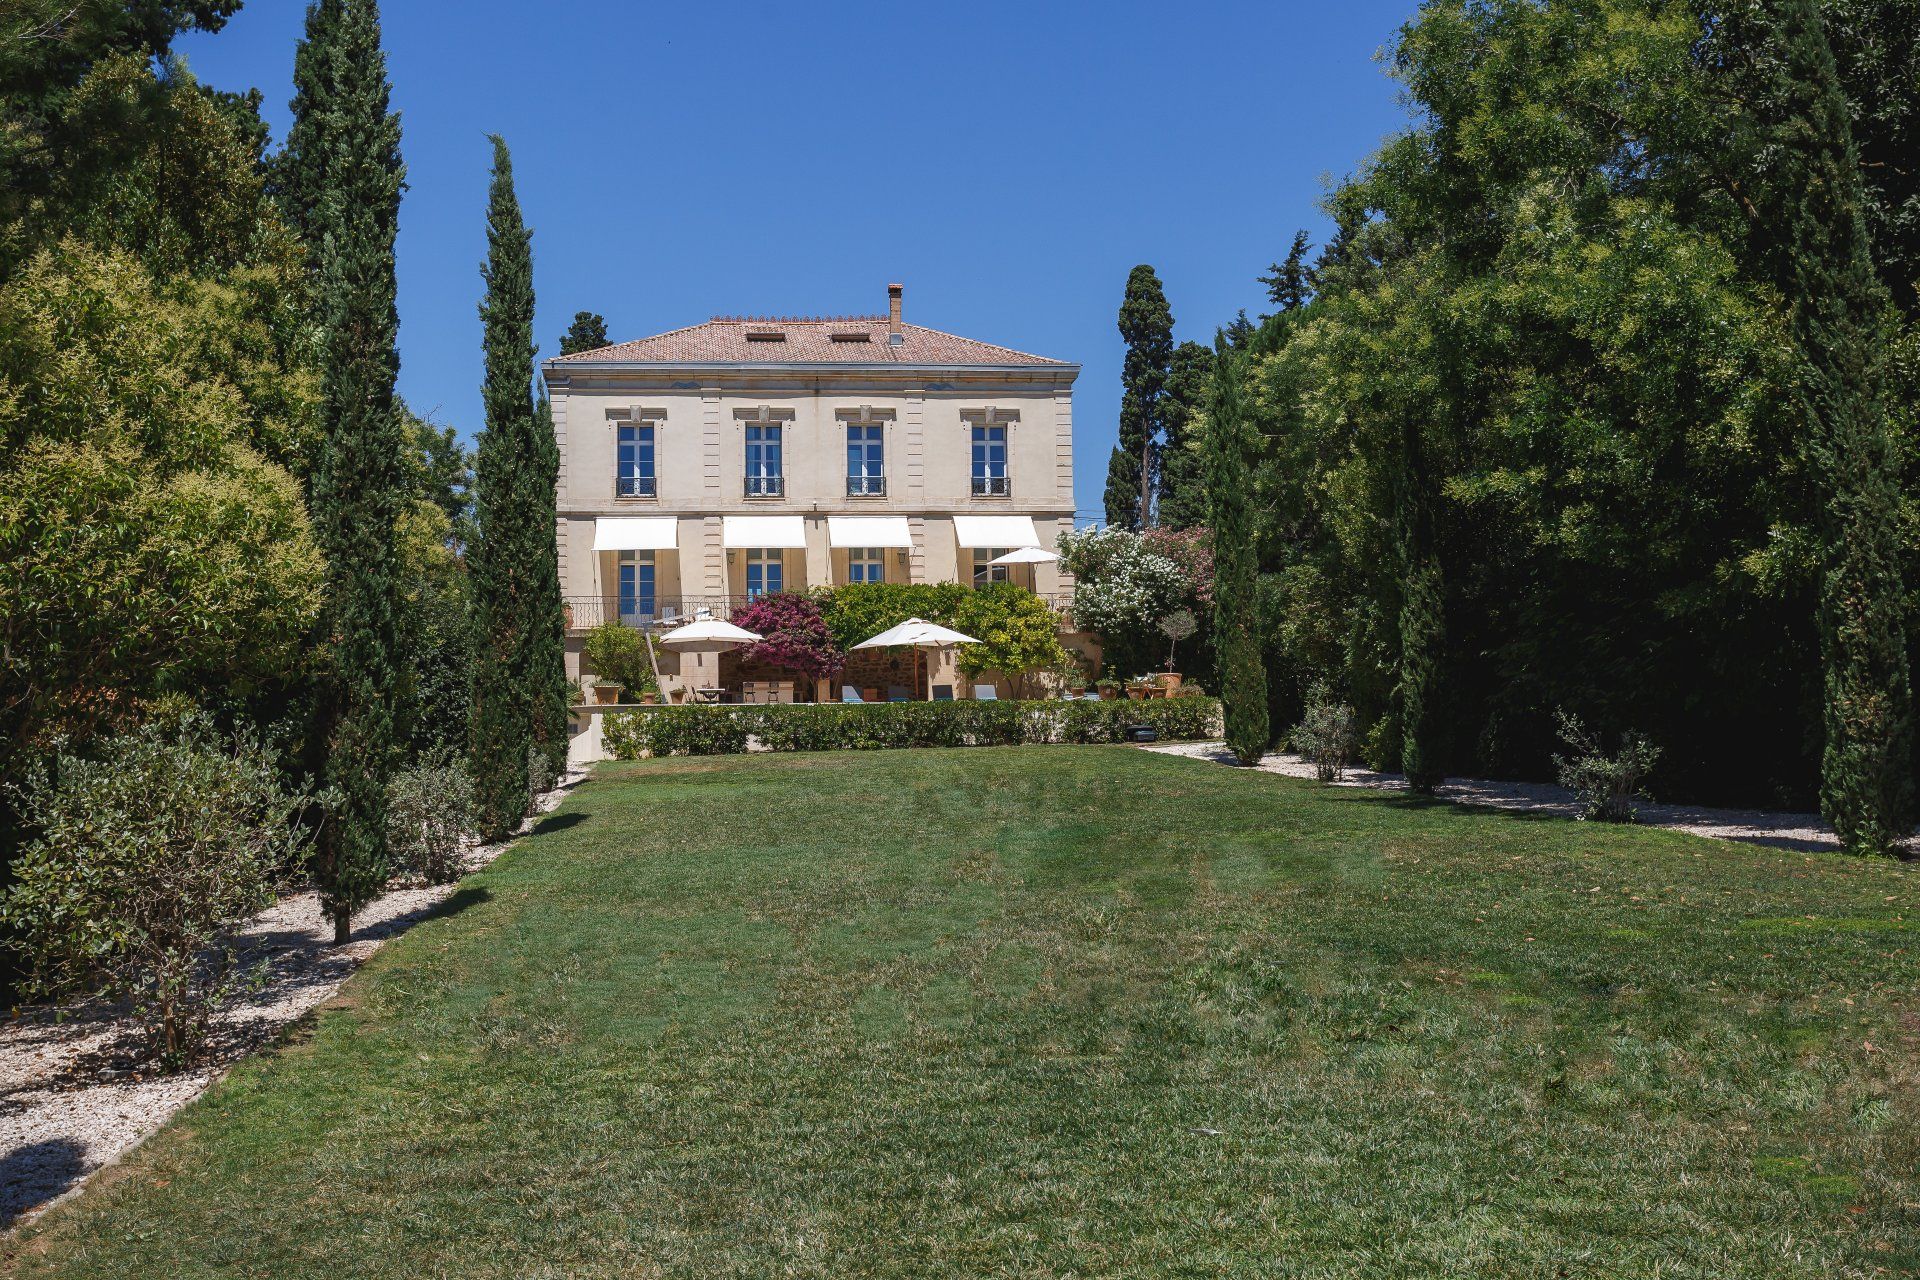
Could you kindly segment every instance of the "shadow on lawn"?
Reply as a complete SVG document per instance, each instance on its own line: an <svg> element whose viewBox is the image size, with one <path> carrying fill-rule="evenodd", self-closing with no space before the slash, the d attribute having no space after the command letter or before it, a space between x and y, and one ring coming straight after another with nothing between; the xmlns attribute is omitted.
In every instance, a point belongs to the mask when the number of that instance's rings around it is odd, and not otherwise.
<svg viewBox="0 0 1920 1280"><path fill-rule="evenodd" d="M544 835L569 829L586 821L587 815L576 812L556 813L543 818L534 825L528 834L535 835Z"/></svg>
<svg viewBox="0 0 1920 1280"><path fill-rule="evenodd" d="M69 1138L57 1138L22 1144L0 1157L0 1231L9 1228L24 1214L40 1207L74 1187L88 1171L84 1144Z"/></svg>

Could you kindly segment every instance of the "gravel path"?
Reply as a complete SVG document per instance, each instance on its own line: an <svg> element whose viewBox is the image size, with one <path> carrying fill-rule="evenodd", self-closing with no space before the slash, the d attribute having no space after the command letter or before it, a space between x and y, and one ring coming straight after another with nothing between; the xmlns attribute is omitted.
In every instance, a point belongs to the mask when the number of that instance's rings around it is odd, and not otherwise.
<svg viewBox="0 0 1920 1280"><path fill-rule="evenodd" d="M265 984L221 1012L208 1051L193 1070L172 1075L130 1064L134 1025L115 1007L93 1004L58 1010L30 1007L0 1029L0 1159L0 1228L6 1228L77 1191L86 1178L131 1150L247 1055L267 1045L292 1022L332 997L343 982L386 941L432 915L462 907L457 884L395 889L355 915L353 940L343 948L332 945L332 923L322 918L317 894L309 891L285 898L247 924L239 936L243 957L265 963ZM575 770L542 799L522 835L587 775ZM474 847L468 854L468 872L487 865L507 846L503 844Z"/></svg>
<svg viewBox="0 0 1920 1280"><path fill-rule="evenodd" d="M1644 804L1638 808L1641 824L1678 830L1697 835L1803 851L1837 851L1840 845L1831 827L1816 814L1720 809L1680 805ZM1573 817L1577 813L1570 791L1555 785L1448 778L1434 791L1438 798L1462 804ZM1144 746L1144 750L1232 764L1235 758L1219 741ZM1405 789L1404 776L1351 768L1337 785L1387 790ZM1313 778L1313 767L1298 755L1271 753L1256 766L1259 770L1300 778Z"/></svg>

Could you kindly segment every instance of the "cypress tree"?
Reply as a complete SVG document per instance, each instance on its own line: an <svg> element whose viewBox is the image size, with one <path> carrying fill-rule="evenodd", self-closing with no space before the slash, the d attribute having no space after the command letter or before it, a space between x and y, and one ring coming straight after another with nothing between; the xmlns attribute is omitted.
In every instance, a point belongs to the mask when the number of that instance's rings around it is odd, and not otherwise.
<svg viewBox="0 0 1920 1280"><path fill-rule="evenodd" d="M1106 494L1106 516L1110 525L1134 529L1143 528L1153 522L1157 443L1164 424L1164 396L1173 350L1173 318L1160 282L1151 266L1144 263L1131 269L1117 323L1127 349L1123 367L1123 397L1119 415L1118 446L1110 461Z"/></svg>
<svg viewBox="0 0 1920 1280"><path fill-rule="evenodd" d="M560 458L553 428L550 402L543 391L537 402L534 425L535 495L539 499L538 526L531 534L539 556L533 614L527 631L532 702L532 733L556 774L565 769L569 732L569 684L565 669L564 637L565 623L558 569L557 540L557 486Z"/></svg>
<svg viewBox="0 0 1920 1280"><path fill-rule="evenodd" d="M1165 443L1160 455L1157 513L1160 524L1179 530L1203 523L1207 519L1204 442L1196 438L1195 430L1211 392L1215 370L1215 352L1198 342L1186 341L1174 348L1166 390Z"/></svg>
<svg viewBox="0 0 1920 1280"><path fill-rule="evenodd" d="M485 427L477 445L477 538L471 553L476 656L471 760L483 834L495 839L510 833L527 811L529 746L534 742L536 677L531 659L533 622L541 603L540 519L552 507L551 490L543 502L532 396L534 306L530 241L513 185L511 158L503 139L495 136L487 222L488 257L481 270L486 292L479 309L483 325ZM543 534L551 543L554 528L548 520Z"/></svg>
<svg viewBox="0 0 1920 1280"><path fill-rule="evenodd" d="M1248 496L1257 443L1245 402L1243 386L1248 357L1233 351L1222 336L1215 351L1208 419L1203 436L1206 497L1214 551L1214 634L1221 674L1221 695L1227 744L1243 765L1256 764L1271 743L1267 685L1258 626L1258 568Z"/></svg>
<svg viewBox="0 0 1920 1280"><path fill-rule="evenodd" d="M577 312L569 328L560 340L559 351L561 355L568 355L610 346L604 318L598 314L583 310Z"/></svg>
<svg viewBox="0 0 1920 1280"><path fill-rule="evenodd" d="M1806 451L1822 499L1819 627L1824 689L1821 806L1850 852L1888 853L1911 832L1912 702L1905 632L1898 456L1888 417L1885 386L1890 299L1870 257L1864 188L1848 108L1818 6L1811 0L1772 0L1763 11L1769 81L1758 94L1766 175L1755 211L1760 233L1772 236L1774 275L1790 306L1790 331L1804 363L1800 397L1807 422Z"/></svg>
<svg viewBox="0 0 1920 1280"><path fill-rule="evenodd" d="M352 914L382 889L387 876L385 824L387 785L394 761L394 696L398 680L396 522L408 498L403 453L410 443L393 394L399 366L394 248L403 178L398 118L391 112L377 5L371 0L324 0L309 12L308 93L294 103L303 135L302 158L311 179L305 217L313 253L322 334L320 354L325 436L312 490L317 532L328 563L327 621L331 662L317 706L317 736L325 752L324 776L339 798L316 843L316 868L324 906L334 920L336 942L349 939Z"/></svg>
<svg viewBox="0 0 1920 1280"><path fill-rule="evenodd" d="M338 131L330 112L340 73L337 55L343 0L318 0L307 8L304 37L296 50L293 73L295 95L291 103L292 118L284 147L270 166L270 185L288 225L310 246L309 269L317 276L321 265L322 229L319 222L328 152Z"/></svg>
<svg viewBox="0 0 1920 1280"><path fill-rule="evenodd" d="M1443 581L1436 543L1432 505L1418 429L1410 425L1404 429L1396 510L1401 596L1398 624L1399 653L1397 698L1399 707L1402 770L1412 790L1429 794L1444 776L1439 747L1439 705L1436 688L1445 633Z"/></svg>

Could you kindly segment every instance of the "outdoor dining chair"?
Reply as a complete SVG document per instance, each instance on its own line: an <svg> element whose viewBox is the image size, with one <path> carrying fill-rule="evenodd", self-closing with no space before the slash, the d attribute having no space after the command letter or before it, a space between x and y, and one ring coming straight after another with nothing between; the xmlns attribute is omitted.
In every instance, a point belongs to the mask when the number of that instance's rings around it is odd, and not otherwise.
<svg viewBox="0 0 1920 1280"><path fill-rule="evenodd" d="M976 684L973 691L975 700L982 701L998 700L996 686L989 684Z"/></svg>
<svg viewBox="0 0 1920 1280"><path fill-rule="evenodd" d="M846 703L865 703L864 699L857 688L853 686L841 686L841 702Z"/></svg>

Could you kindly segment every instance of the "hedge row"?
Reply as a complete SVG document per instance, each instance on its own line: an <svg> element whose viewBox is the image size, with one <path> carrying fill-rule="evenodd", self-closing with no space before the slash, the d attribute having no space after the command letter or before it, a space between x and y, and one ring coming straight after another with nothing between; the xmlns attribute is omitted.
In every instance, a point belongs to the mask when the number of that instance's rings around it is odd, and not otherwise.
<svg viewBox="0 0 1920 1280"><path fill-rule="evenodd" d="M750 736L766 749L776 751L1124 742L1130 725L1148 725L1163 739L1200 739L1218 734L1219 701L1201 696L1137 701L974 701L720 707L679 706L607 716L604 725L604 744L613 759L630 760L645 756L734 754L747 751Z"/></svg>

